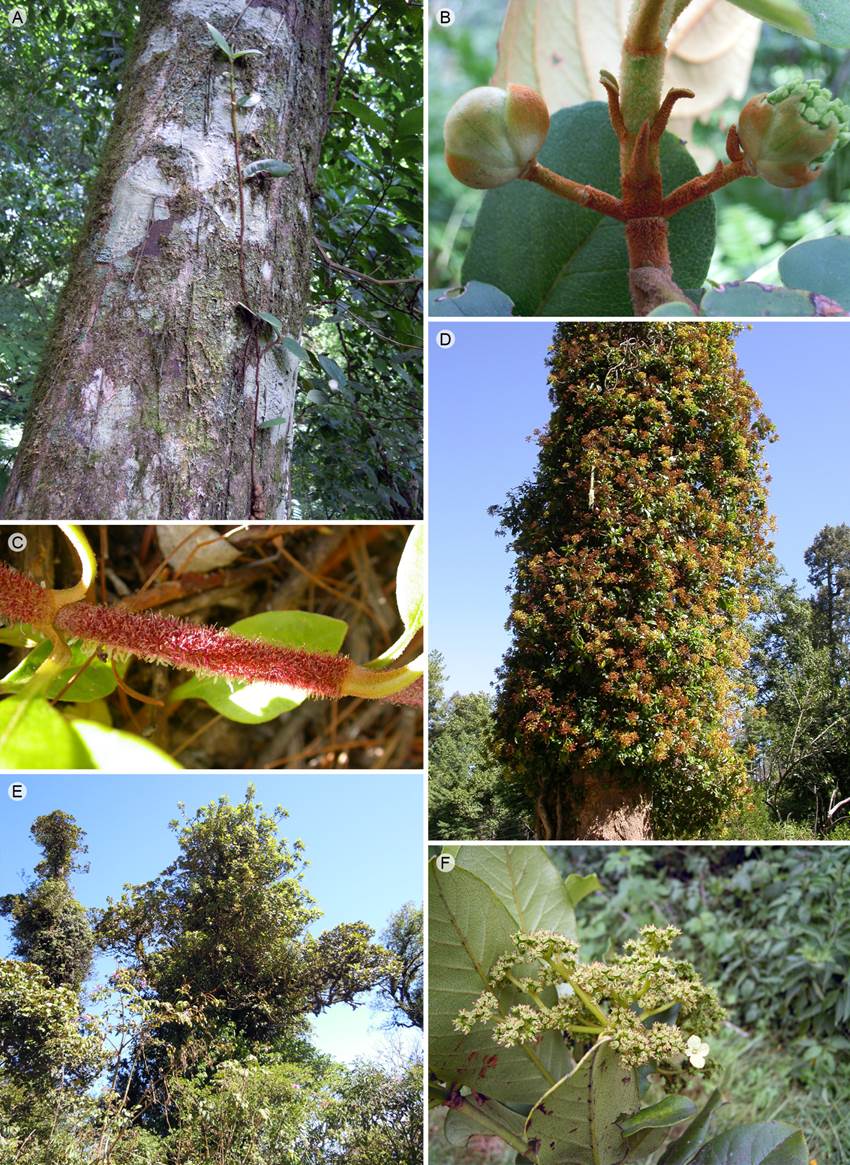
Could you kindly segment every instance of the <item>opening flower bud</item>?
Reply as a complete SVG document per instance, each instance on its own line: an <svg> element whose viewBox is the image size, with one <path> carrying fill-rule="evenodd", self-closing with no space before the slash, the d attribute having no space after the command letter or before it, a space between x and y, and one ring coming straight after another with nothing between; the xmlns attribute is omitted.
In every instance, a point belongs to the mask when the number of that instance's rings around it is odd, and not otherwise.
<svg viewBox="0 0 850 1165"><path fill-rule="evenodd" d="M444 135L446 162L453 176L465 185L478 189L486 189L503 185L519 177L535 159L547 136L549 125L549 112L543 98L531 88L511 83L506 90L494 87L478 87L463 95L451 108L446 118Z"/></svg>
<svg viewBox="0 0 850 1165"><path fill-rule="evenodd" d="M757 174L773 185L786 188L802 187L816 179L821 168L838 148L850 139L850 109L815 81L804 81L783 86L771 93L758 95L751 99L741 112L737 128L738 135L745 157Z"/></svg>

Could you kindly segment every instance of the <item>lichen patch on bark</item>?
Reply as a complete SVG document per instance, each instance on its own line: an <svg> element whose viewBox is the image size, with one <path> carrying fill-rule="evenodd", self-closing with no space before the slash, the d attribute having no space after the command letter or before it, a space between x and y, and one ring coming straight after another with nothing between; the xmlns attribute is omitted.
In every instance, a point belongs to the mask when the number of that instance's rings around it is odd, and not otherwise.
<svg viewBox="0 0 850 1165"><path fill-rule="evenodd" d="M176 186L162 174L155 158L146 155L130 166L118 179L112 199L112 211L98 256L99 261L113 261L127 254L145 240L151 219L169 218L168 208L160 201L175 193Z"/></svg>

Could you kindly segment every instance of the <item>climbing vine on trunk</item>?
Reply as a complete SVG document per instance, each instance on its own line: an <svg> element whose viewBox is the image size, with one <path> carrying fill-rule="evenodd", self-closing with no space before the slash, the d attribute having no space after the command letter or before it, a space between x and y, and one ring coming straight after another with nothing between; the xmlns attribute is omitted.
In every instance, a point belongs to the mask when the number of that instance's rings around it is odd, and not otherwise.
<svg viewBox="0 0 850 1165"><path fill-rule="evenodd" d="M510 646L503 661L495 713L498 750L535 809L537 833L541 838L683 836L708 829L746 780L744 760L732 747L737 702L734 675L748 653L743 623L756 604L753 588L757 571L770 557L762 446L773 430L737 363L734 350L735 324L559 324L549 354L552 419L538 436L539 458L535 476L494 509L515 553Z"/></svg>

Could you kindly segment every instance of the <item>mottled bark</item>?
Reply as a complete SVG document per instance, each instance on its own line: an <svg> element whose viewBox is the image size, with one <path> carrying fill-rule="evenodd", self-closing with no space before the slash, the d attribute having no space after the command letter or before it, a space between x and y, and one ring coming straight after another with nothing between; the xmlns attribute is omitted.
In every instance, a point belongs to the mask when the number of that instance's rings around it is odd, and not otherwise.
<svg viewBox="0 0 850 1165"><path fill-rule="evenodd" d="M311 238L311 188L324 132L331 32L328 0L151 0L142 6L142 22L83 231L39 375L18 458L1 508L5 517L113 519L286 517L296 361L279 346L257 359L271 336L236 305L245 299L240 276L240 233L250 307L279 316L285 332L299 336L309 289ZM259 104L237 115L243 165L260 158L284 159L295 167L289 176L245 181L245 232L241 232L227 61L212 45L204 21L218 27L236 48L260 50L235 64L237 95L259 94ZM252 468L255 406L259 423L281 419L281 423L257 431Z"/></svg>
<svg viewBox="0 0 850 1165"><path fill-rule="evenodd" d="M647 789L631 779L626 772L584 770L572 773L568 788L561 784L546 784L542 786L535 807L535 836L541 840L571 840L642 841L651 839L651 803Z"/></svg>

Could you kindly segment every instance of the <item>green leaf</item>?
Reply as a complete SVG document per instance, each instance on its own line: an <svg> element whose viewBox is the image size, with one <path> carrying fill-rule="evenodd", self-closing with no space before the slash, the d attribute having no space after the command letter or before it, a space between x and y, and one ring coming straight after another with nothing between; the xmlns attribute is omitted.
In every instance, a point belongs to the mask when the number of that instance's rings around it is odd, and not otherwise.
<svg viewBox="0 0 850 1165"><path fill-rule="evenodd" d="M719 1087L711 1095L698 1115L683 1134L666 1150L658 1165L688 1165L706 1141L710 1130L710 1118L721 1102L721 1095Z"/></svg>
<svg viewBox="0 0 850 1165"><path fill-rule="evenodd" d="M214 677L194 677L174 688L170 698L176 700L193 698L203 700L227 719L241 723L256 724L269 721L301 704L310 694L302 689L281 684L235 681ZM345 621L318 614L293 611L271 611L239 620L230 627L230 631L237 635L279 645L334 654L339 651L348 629Z"/></svg>
<svg viewBox="0 0 850 1165"><path fill-rule="evenodd" d="M263 311L258 311L254 314L271 327L276 338L279 338L282 332L283 324L281 320L271 313Z"/></svg>
<svg viewBox="0 0 850 1165"><path fill-rule="evenodd" d="M560 198L527 181L517 180L485 194L463 267L463 281L478 280L498 287L513 300L520 315L633 315L628 288L628 261L623 224ZM561 110L553 116L549 135L540 155L541 163L578 182L589 183L615 194L619 193L619 147L604 104L592 102ZM700 287L707 274L714 246L714 204L705 198L670 219L670 245L675 281L682 287ZM665 133L660 151L666 191L696 176L699 169L676 137Z"/></svg>
<svg viewBox="0 0 850 1165"><path fill-rule="evenodd" d="M564 1042L555 1032L547 1032L539 1045L505 1048L494 1045L489 1029L478 1026L467 1036L455 1031L452 1024L459 1010L469 1007L488 984L488 971L497 957L508 949L517 924L505 907L482 880L458 865L451 872L438 872L433 859L429 866L429 1064L432 1071L446 1084L466 1085L493 1098L514 1104L531 1104L564 1073L568 1061ZM520 1000L519 994L512 989L501 993L505 1008Z"/></svg>
<svg viewBox="0 0 850 1165"><path fill-rule="evenodd" d="M784 253L779 260L779 272L786 287L813 291L841 304L843 308L850 311L850 237L833 237L799 243Z"/></svg>
<svg viewBox="0 0 850 1165"><path fill-rule="evenodd" d="M206 27L216 45L228 58L232 60L234 55L233 50L228 41L220 31L208 22L205 22Z"/></svg>
<svg viewBox="0 0 850 1165"><path fill-rule="evenodd" d="M459 848L455 855L456 863L482 879L505 906L517 924L515 928L527 933L538 929L553 930L577 939L575 915L563 880L544 848L538 846L502 845L496 846L466 846Z"/></svg>
<svg viewBox="0 0 850 1165"><path fill-rule="evenodd" d="M397 123L397 137L401 138L410 135L420 135L423 131L423 110L422 105L408 107L402 114Z"/></svg>
<svg viewBox="0 0 850 1165"><path fill-rule="evenodd" d="M331 358L323 354L317 354L316 359L319 365L322 369L329 380L335 380L341 386L346 385L348 380L347 375L337 362Z"/></svg>
<svg viewBox="0 0 850 1165"><path fill-rule="evenodd" d="M302 361L309 359L309 355L305 348L296 340L291 336L288 335L283 337L281 342L284 347Z"/></svg>
<svg viewBox="0 0 850 1165"><path fill-rule="evenodd" d="M19 697L11 697L0 702L0 767L7 770L26 770L88 769L92 767L91 757L65 717L44 699L25 700Z"/></svg>
<svg viewBox="0 0 850 1165"><path fill-rule="evenodd" d="M88 662L93 650L78 643L70 646L71 660L69 665L54 677L45 693L47 698L54 699L60 696L62 701L88 702L108 696L117 687L117 680L111 665L96 658ZM13 693L22 691L29 683L39 667L49 656L52 648L49 641L44 641L32 650L0 683L0 691ZM124 661L115 665L118 674L123 675L127 665ZM76 680L72 677L86 664L86 668Z"/></svg>
<svg viewBox="0 0 850 1165"><path fill-rule="evenodd" d="M840 308L837 312L831 301L813 293L751 282L736 282L708 290L702 300L702 310L705 316L721 316L725 318L765 317L778 316L803 316L812 317L828 315L845 314Z"/></svg>
<svg viewBox="0 0 850 1165"><path fill-rule="evenodd" d="M260 159L246 165L243 172L245 178L249 179L261 174L266 174L272 177L283 177L292 172L293 166L285 161L270 159Z"/></svg>
<svg viewBox="0 0 850 1165"><path fill-rule="evenodd" d="M565 883L565 888L568 899L573 907L577 905L586 897L592 893L602 891L602 886L597 876L593 874L582 876L574 873L567 876Z"/></svg>
<svg viewBox="0 0 850 1165"><path fill-rule="evenodd" d="M261 94L255 92L237 99L237 107L241 110L249 110L257 106L261 99Z"/></svg>
<svg viewBox="0 0 850 1165"><path fill-rule="evenodd" d="M93 721L78 719L72 722L71 727L80 744L84 747L90 759L86 767L112 773L140 773L149 774L163 772L182 771L182 767L167 754L149 742L137 736Z"/></svg>
<svg viewBox="0 0 850 1165"><path fill-rule="evenodd" d="M464 1146L471 1136L496 1132L474 1119L474 1115L470 1115L470 1108L473 1104L476 1110L488 1119L488 1123L502 1128L510 1136L524 1141L525 1117L489 1097L479 1095L473 1100L467 1098L466 1103L460 1109L450 1109L444 1123L443 1132L449 1144L457 1146Z"/></svg>
<svg viewBox="0 0 850 1165"><path fill-rule="evenodd" d="M344 95L337 100L335 110L339 109L349 112L360 122L380 134L385 134L387 130L387 122L380 112L374 110L366 103L350 95Z"/></svg>
<svg viewBox="0 0 850 1165"><path fill-rule="evenodd" d="M730 1129L707 1142L692 1160L693 1165L808 1165L809 1156L803 1133L781 1122L767 1122Z"/></svg>
<svg viewBox="0 0 850 1165"><path fill-rule="evenodd" d="M281 416L262 421L258 426L258 429L270 429L290 422L291 417Z"/></svg>
<svg viewBox="0 0 850 1165"><path fill-rule="evenodd" d="M511 316L513 309L513 304L510 298L496 287L472 279L465 287L433 290L429 293L429 310L431 316L484 316L488 317L501 316Z"/></svg>
<svg viewBox="0 0 850 1165"><path fill-rule="evenodd" d="M620 1129L624 1137L629 1137L648 1129L660 1128L665 1129L690 1118L698 1111L693 1101L683 1096L668 1096L659 1102L643 1109L619 1122Z"/></svg>
<svg viewBox="0 0 850 1165"><path fill-rule="evenodd" d="M676 301L663 304L651 311L649 315L655 317L671 317L675 318L692 317L697 314L691 306L684 302Z"/></svg>
<svg viewBox="0 0 850 1165"><path fill-rule="evenodd" d="M526 1140L540 1144L536 1157L537 1165L616 1165L624 1159L628 1147L616 1122L622 1114L633 1112L640 1104L636 1071L624 1066L611 1048L609 1039L597 1041L571 1073L562 1079L542 1097L529 1114L525 1130Z"/></svg>
<svg viewBox="0 0 850 1165"><path fill-rule="evenodd" d="M402 655L424 623L425 607L425 523L419 523L410 530L396 573L396 603L404 628L403 632L392 645L368 666L377 667L387 666Z"/></svg>
<svg viewBox="0 0 850 1165"><path fill-rule="evenodd" d="M306 400L319 406L326 405L328 402L328 397L321 390L313 389L307 393Z"/></svg>
<svg viewBox="0 0 850 1165"><path fill-rule="evenodd" d="M731 0L735 5L785 31L795 35L812 39L839 49L850 49L850 10L845 0Z"/></svg>
<svg viewBox="0 0 850 1165"><path fill-rule="evenodd" d="M233 53L232 59L235 61L244 57L258 55L256 56L263 55L262 51L257 49L248 49L244 50L240 50Z"/></svg>

